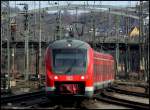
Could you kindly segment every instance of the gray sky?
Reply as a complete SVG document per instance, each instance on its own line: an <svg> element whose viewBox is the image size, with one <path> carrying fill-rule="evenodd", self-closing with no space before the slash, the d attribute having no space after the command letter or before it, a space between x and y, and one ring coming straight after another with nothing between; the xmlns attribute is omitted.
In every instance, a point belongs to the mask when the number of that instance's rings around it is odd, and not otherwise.
<svg viewBox="0 0 150 110"><path fill-rule="evenodd" d="M138 1L95 1L95 4L98 5L98 4L101 5L99 4L103 5L107 5L120 6L134 6L138 3L140 2ZM32 1L15 1L17 2L13 1L10 1L10 5L13 7L15 7L15 4L24 3L30 4L29 5L29 10L36 8L40 7L39 6L39 1L34 1L36 2ZM88 4L86 3L94 5L94 1L60 1L59 0L59 5L64 5L68 3L71 4L85 4L83 3ZM58 1L41 1L41 8L51 6L56 6L55 3L56 2L58 2ZM24 6L19 6L20 9L24 8L22 7ZM18 6L17 4L16 6Z"/></svg>

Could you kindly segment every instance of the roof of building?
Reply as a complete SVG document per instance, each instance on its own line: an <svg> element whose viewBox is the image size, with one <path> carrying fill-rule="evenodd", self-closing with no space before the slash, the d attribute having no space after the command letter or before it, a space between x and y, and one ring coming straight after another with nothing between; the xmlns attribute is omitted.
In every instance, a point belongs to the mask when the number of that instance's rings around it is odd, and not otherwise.
<svg viewBox="0 0 150 110"><path fill-rule="evenodd" d="M135 37L139 36L139 28L135 26L133 27L132 27L130 32L129 33L129 37Z"/></svg>

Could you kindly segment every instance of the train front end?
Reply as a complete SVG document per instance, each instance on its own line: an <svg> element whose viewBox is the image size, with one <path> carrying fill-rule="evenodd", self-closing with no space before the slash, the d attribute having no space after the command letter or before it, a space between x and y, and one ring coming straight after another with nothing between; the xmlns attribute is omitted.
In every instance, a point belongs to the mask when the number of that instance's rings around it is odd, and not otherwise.
<svg viewBox="0 0 150 110"><path fill-rule="evenodd" d="M93 84L92 73L93 67L92 68L93 59L92 61L93 52L89 45L87 43L77 40L59 40L49 45L49 46L46 51L45 59L46 69L46 92L47 96L61 96L65 95L72 96L84 96L91 97L93 94Z"/></svg>

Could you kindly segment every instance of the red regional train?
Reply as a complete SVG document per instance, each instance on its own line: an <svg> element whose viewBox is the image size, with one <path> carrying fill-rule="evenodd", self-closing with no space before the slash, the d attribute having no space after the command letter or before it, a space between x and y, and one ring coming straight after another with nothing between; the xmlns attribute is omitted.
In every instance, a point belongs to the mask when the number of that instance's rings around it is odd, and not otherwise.
<svg viewBox="0 0 150 110"><path fill-rule="evenodd" d="M107 54L101 53L94 51L88 43L79 40L71 39L66 39L62 40L59 40L55 41L48 46L46 50L45 58L46 74L46 93L48 97L51 96L60 96L65 95L78 96L82 96L91 97L94 95L95 91L102 89L112 84L114 80L115 72L115 67L114 69L115 63L114 59L111 55Z"/></svg>

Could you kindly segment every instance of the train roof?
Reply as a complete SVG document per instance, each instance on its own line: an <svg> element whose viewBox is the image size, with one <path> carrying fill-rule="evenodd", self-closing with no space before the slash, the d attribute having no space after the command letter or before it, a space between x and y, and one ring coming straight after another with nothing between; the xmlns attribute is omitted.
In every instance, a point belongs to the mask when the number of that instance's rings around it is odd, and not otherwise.
<svg viewBox="0 0 150 110"><path fill-rule="evenodd" d="M113 60L114 59L112 55L111 54L103 53L95 51L94 50L95 57L101 57L105 59L109 59Z"/></svg>
<svg viewBox="0 0 150 110"><path fill-rule="evenodd" d="M64 39L60 40L57 40L50 44L49 43L49 48L59 49L60 48L81 48L85 49L90 48L90 45L87 43L80 40L72 39Z"/></svg>

